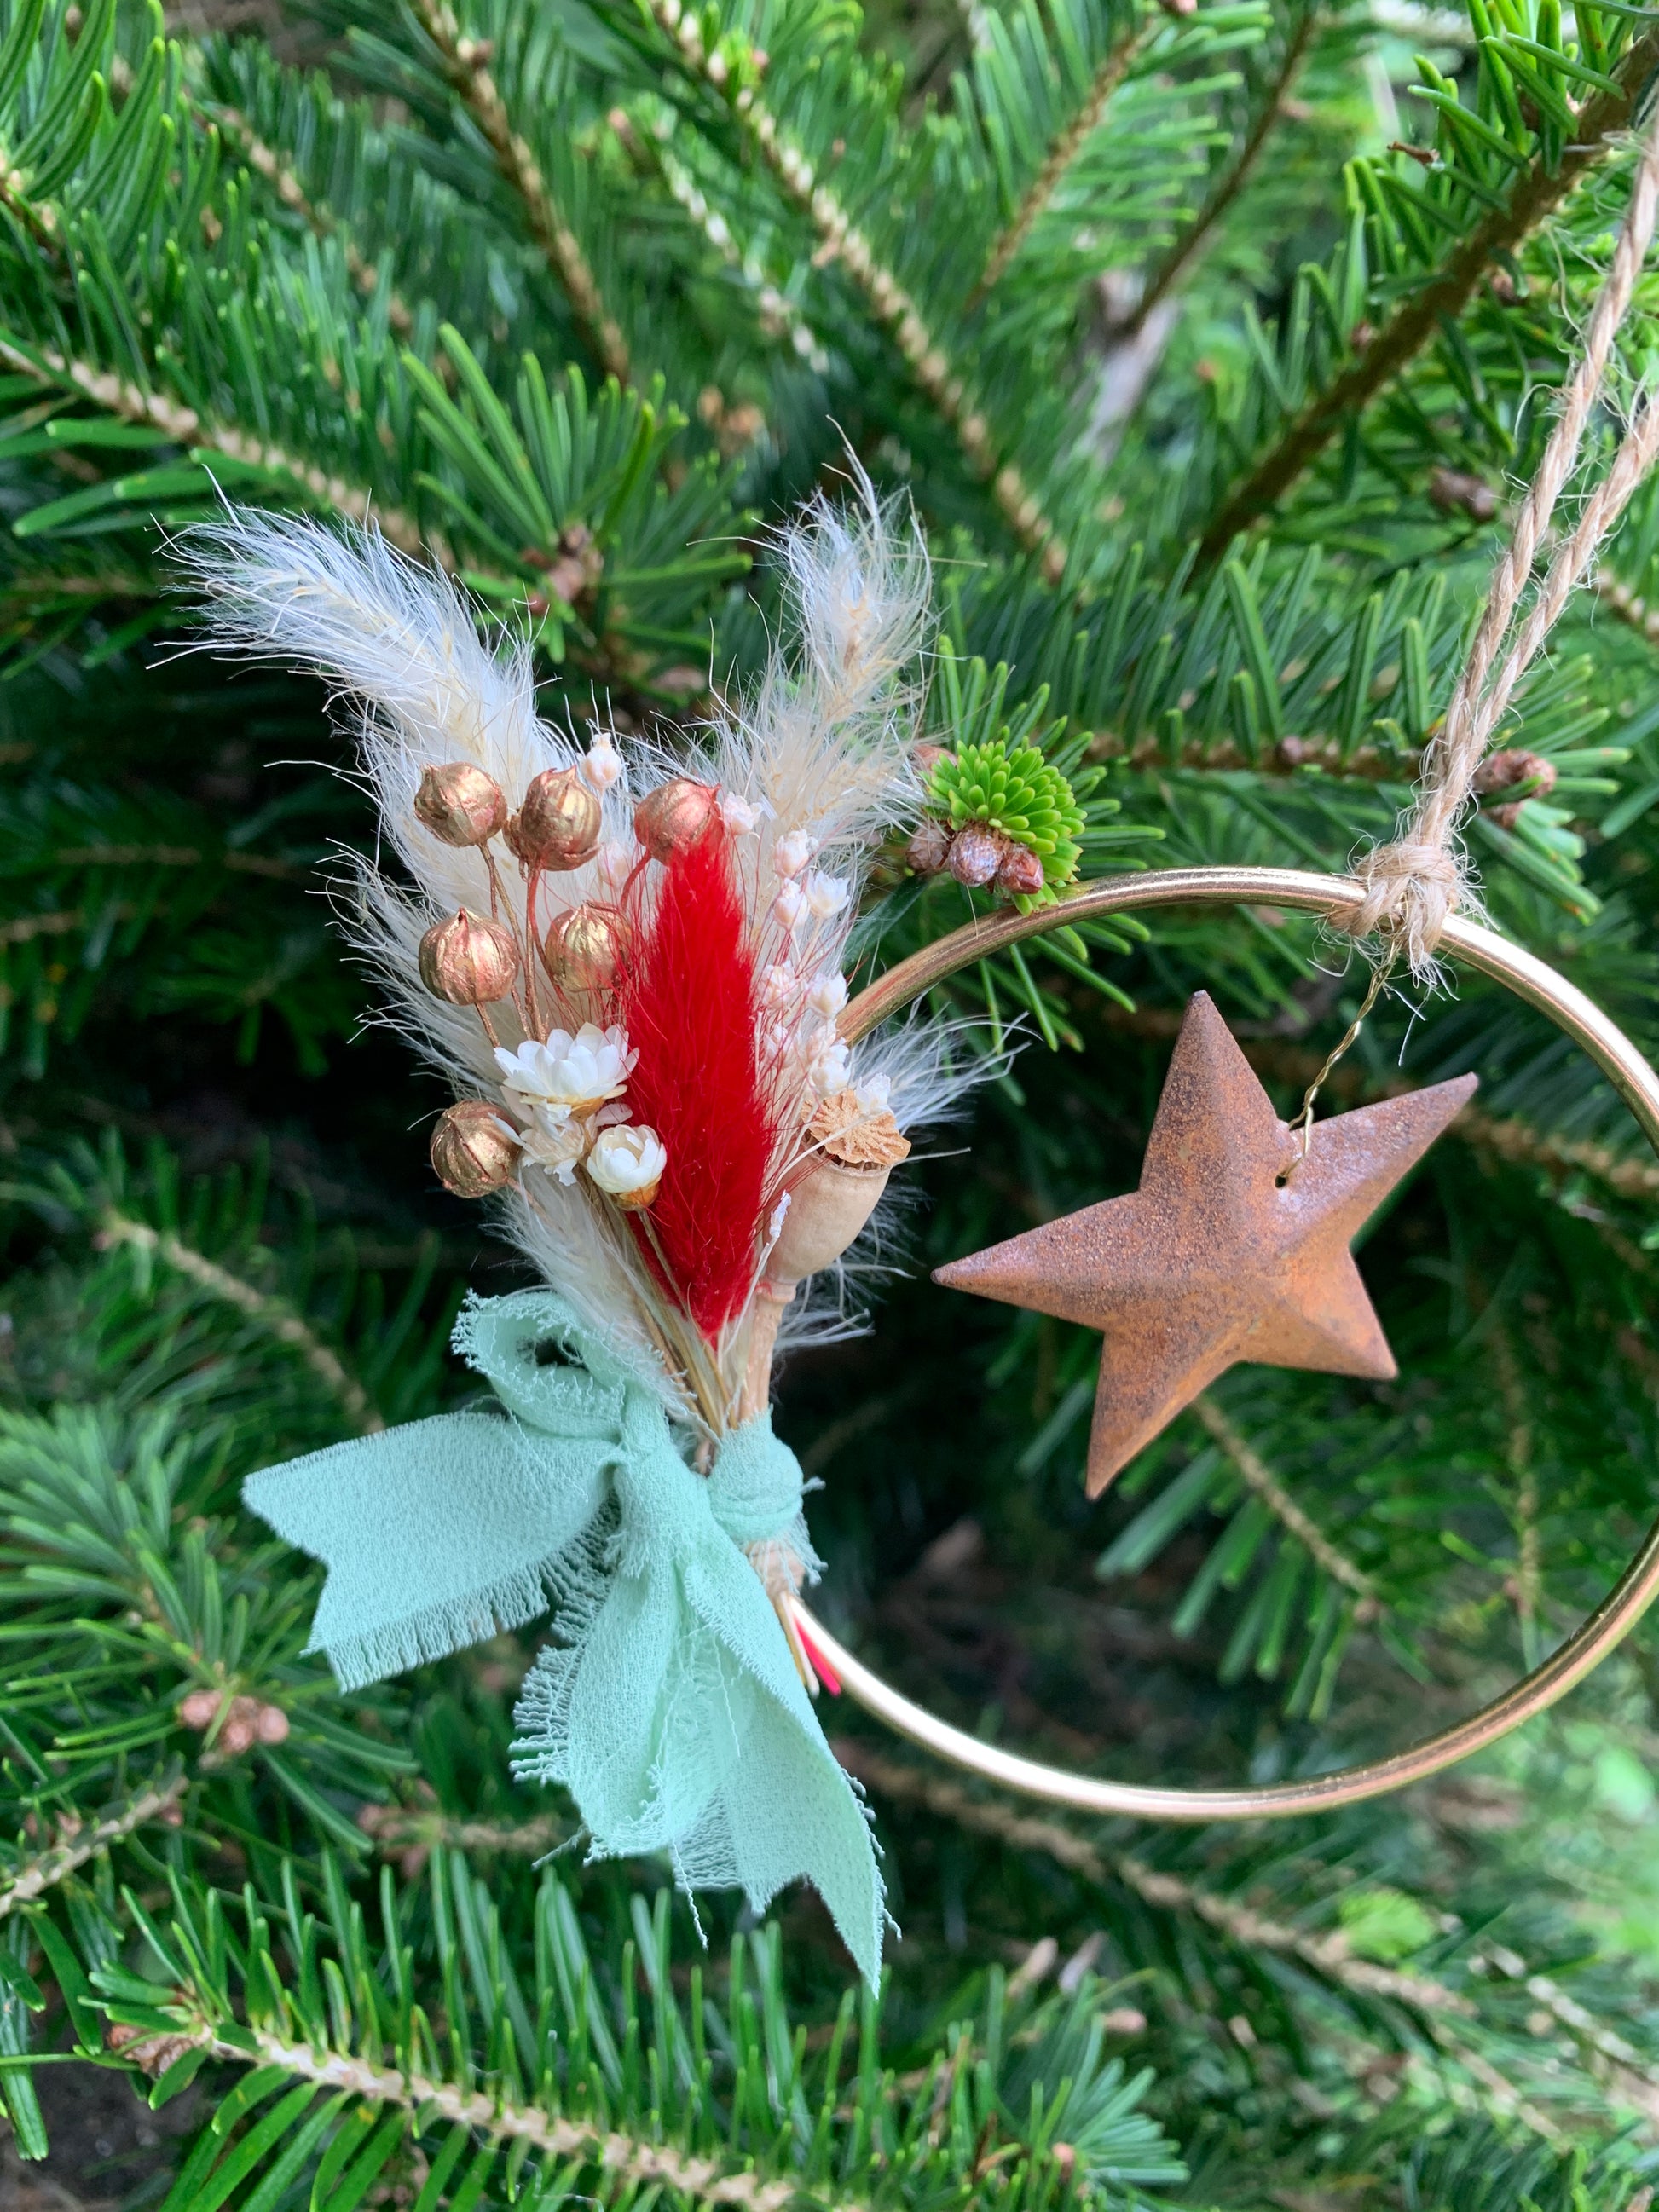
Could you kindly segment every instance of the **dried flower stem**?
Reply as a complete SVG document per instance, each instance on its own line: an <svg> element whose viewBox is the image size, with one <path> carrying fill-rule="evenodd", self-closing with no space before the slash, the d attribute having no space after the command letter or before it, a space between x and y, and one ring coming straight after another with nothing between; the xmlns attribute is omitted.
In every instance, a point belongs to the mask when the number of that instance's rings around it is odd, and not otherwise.
<svg viewBox="0 0 1659 2212"><path fill-rule="evenodd" d="M531 235L568 301L585 343L605 372L626 388L631 375L629 349L620 326L610 314L581 246L556 205L543 172L526 139L516 132L487 61L488 48L464 36L447 0L415 0L415 14L441 56L446 76L489 145L501 174L522 204Z"/></svg>
<svg viewBox="0 0 1659 2212"><path fill-rule="evenodd" d="M1285 1492L1272 1471L1208 1393L1194 1400L1190 1409L1207 1434L1230 1460L1248 1486L1330 1577L1354 1593L1360 1601L1354 1609L1355 1620L1364 1623L1376 1619L1383 1609L1370 1578L1328 1538Z"/></svg>
<svg viewBox="0 0 1659 2212"><path fill-rule="evenodd" d="M732 113L793 205L813 222L825 252L839 259L896 346L919 388L956 435L975 474L988 483L994 502L1022 545L1038 557L1046 579L1057 583L1066 571L1066 548L1016 464L1002 459L988 422L907 291L880 262L835 194L817 178L809 160L789 142L752 83L744 83L731 98ZM723 97L730 77L726 72L711 73L711 59L695 15L678 0L647 0L653 19L674 43L684 64Z"/></svg>
<svg viewBox="0 0 1659 2212"><path fill-rule="evenodd" d="M159 1232L148 1224L112 1209L102 1216L101 1236L106 1244L126 1244L153 1255L260 1325L279 1341L298 1351L313 1373L327 1386L354 1426L365 1434L380 1432L386 1425L362 1385L285 1301L262 1292L167 1232Z"/></svg>
<svg viewBox="0 0 1659 2212"><path fill-rule="evenodd" d="M1053 199L1066 173L1101 123L1110 100L1132 67L1163 26L1155 20L1131 31L1108 50L1074 118L1054 137L1046 158L1011 221L994 241L982 273L968 302L970 309L981 304L1014 260Z"/></svg>
<svg viewBox="0 0 1659 2212"><path fill-rule="evenodd" d="M179 1806L188 1785L182 1770L106 1812L97 1820L41 1854L23 1862L0 1882L0 1918L39 1896L106 1848L155 1820L167 1817Z"/></svg>

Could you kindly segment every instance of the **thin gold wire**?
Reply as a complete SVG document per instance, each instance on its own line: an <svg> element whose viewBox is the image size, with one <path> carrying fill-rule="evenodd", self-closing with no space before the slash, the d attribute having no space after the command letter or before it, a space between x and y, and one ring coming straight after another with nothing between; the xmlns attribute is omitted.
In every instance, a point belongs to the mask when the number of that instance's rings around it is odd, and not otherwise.
<svg viewBox="0 0 1659 2212"><path fill-rule="evenodd" d="M903 1696L849 1652L798 1599L792 1601L796 1620L849 1696L898 1733L954 1765L1023 1794L1085 1812L1188 1822L1297 1816L1360 1802L1425 1778L1494 1742L1556 1702L1599 1663L1638 1620L1659 1589L1659 1521L1616 1585L1576 1632L1527 1676L1474 1716L1404 1749L1361 1765L1264 1786L1195 1790L1126 1784L1042 1764L968 1735ZM1318 913L1339 928L1362 896L1353 879L1286 870L1223 866L1103 878L1045 908L989 916L969 924L899 963L848 1004L839 1026L852 1043L952 974L1001 949L1056 927L1151 907L1245 904ZM1543 1012L1589 1056L1621 1096L1650 1144L1659 1152L1659 1076L1606 1014L1543 961L1481 925L1455 915L1448 921L1440 949Z"/></svg>
<svg viewBox="0 0 1659 2212"><path fill-rule="evenodd" d="M1310 1149L1315 1104L1329 1077L1358 1037L1368 1018L1387 983L1395 960L1392 952L1374 966L1367 992L1349 1028L1330 1052L1306 1090L1291 1127L1300 1132L1300 1159L1305 1161Z"/></svg>

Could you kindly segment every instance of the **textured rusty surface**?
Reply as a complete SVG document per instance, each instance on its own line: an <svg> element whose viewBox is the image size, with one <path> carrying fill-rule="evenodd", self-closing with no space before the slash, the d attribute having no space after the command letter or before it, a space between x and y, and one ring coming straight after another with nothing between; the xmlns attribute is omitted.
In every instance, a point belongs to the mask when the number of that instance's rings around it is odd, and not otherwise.
<svg viewBox="0 0 1659 2212"><path fill-rule="evenodd" d="M1087 1468L1087 1491L1092 1498L1208 1384L1239 1361L1387 1380L1397 1369L1348 1247L1359 1228L1475 1092L1474 1074L1315 1123L1305 1159L1206 994L1192 999L1176 1043L1135 1193L1085 1208L936 1270L938 1283L1101 1330L1104 1339Z"/></svg>

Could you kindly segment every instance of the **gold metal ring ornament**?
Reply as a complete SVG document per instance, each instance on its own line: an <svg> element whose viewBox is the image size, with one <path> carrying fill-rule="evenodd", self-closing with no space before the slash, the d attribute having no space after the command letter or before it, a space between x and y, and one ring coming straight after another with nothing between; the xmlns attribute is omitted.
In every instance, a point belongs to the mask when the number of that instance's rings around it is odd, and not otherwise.
<svg viewBox="0 0 1659 2212"><path fill-rule="evenodd" d="M1022 1757L967 1735L904 1697L856 1658L797 1600L796 1623L846 1692L893 1729L953 1765L1026 1795L1086 1812L1191 1822L1299 1815L1359 1802L1427 1778L1492 1742L1559 1699L1613 1649L1659 1591L1659 1521L1610 1595L1558 1650L1517 1684L1471 1717L1411 1747L1364 1765L1261 1787L1191 1790L1139 1785L1083 1776ZM1360 887L1352 879L1288 870L1238 866L1177 870L1103 878L1056 903L1024 914L1004 913L970 923L902 962L850 1002L840 1026L852 1043L950 975L1006 946L1060 926L1152 907L1247 904L1316 913L1339 926L1360 902ZM1447 922L1440 949L1538 1008L1589 1054L1624 1099L1649 1140L1659 1152L1659 1076L1610 1018L1543 961L1479 923L1455 915Z"/></svg>

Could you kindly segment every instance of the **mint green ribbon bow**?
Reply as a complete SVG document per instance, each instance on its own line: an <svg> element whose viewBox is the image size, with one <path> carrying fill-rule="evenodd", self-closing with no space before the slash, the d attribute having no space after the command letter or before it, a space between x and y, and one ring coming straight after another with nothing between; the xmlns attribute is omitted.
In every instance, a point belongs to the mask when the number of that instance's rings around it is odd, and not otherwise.
<svg viewBox="0 0 1659 2212"><path fill-rule="evenodd" d="M555 1602L560 1641L540 1654L517 1705L514 1773L569 1789L599 1857L667 1852L685 1888L740 1885L757 1912L797 1877L816 1886L866 1980L878 1972L884 1897L864 1808L826 1742L763 1585L743 1547L779 1540L810 1563L799 1463L762 1414L723 1438L707 1478L686 1464L659 1395L591 1336L555 1293L533 1291L469 1304L457 1326L455 1346L491 1382L502 1411L447 1414L340 1444L248 1478L245 1500L285 1539L328 1567L308 1648L325 1651L343 1688L350 1690L523 1624Z"/></svg>

